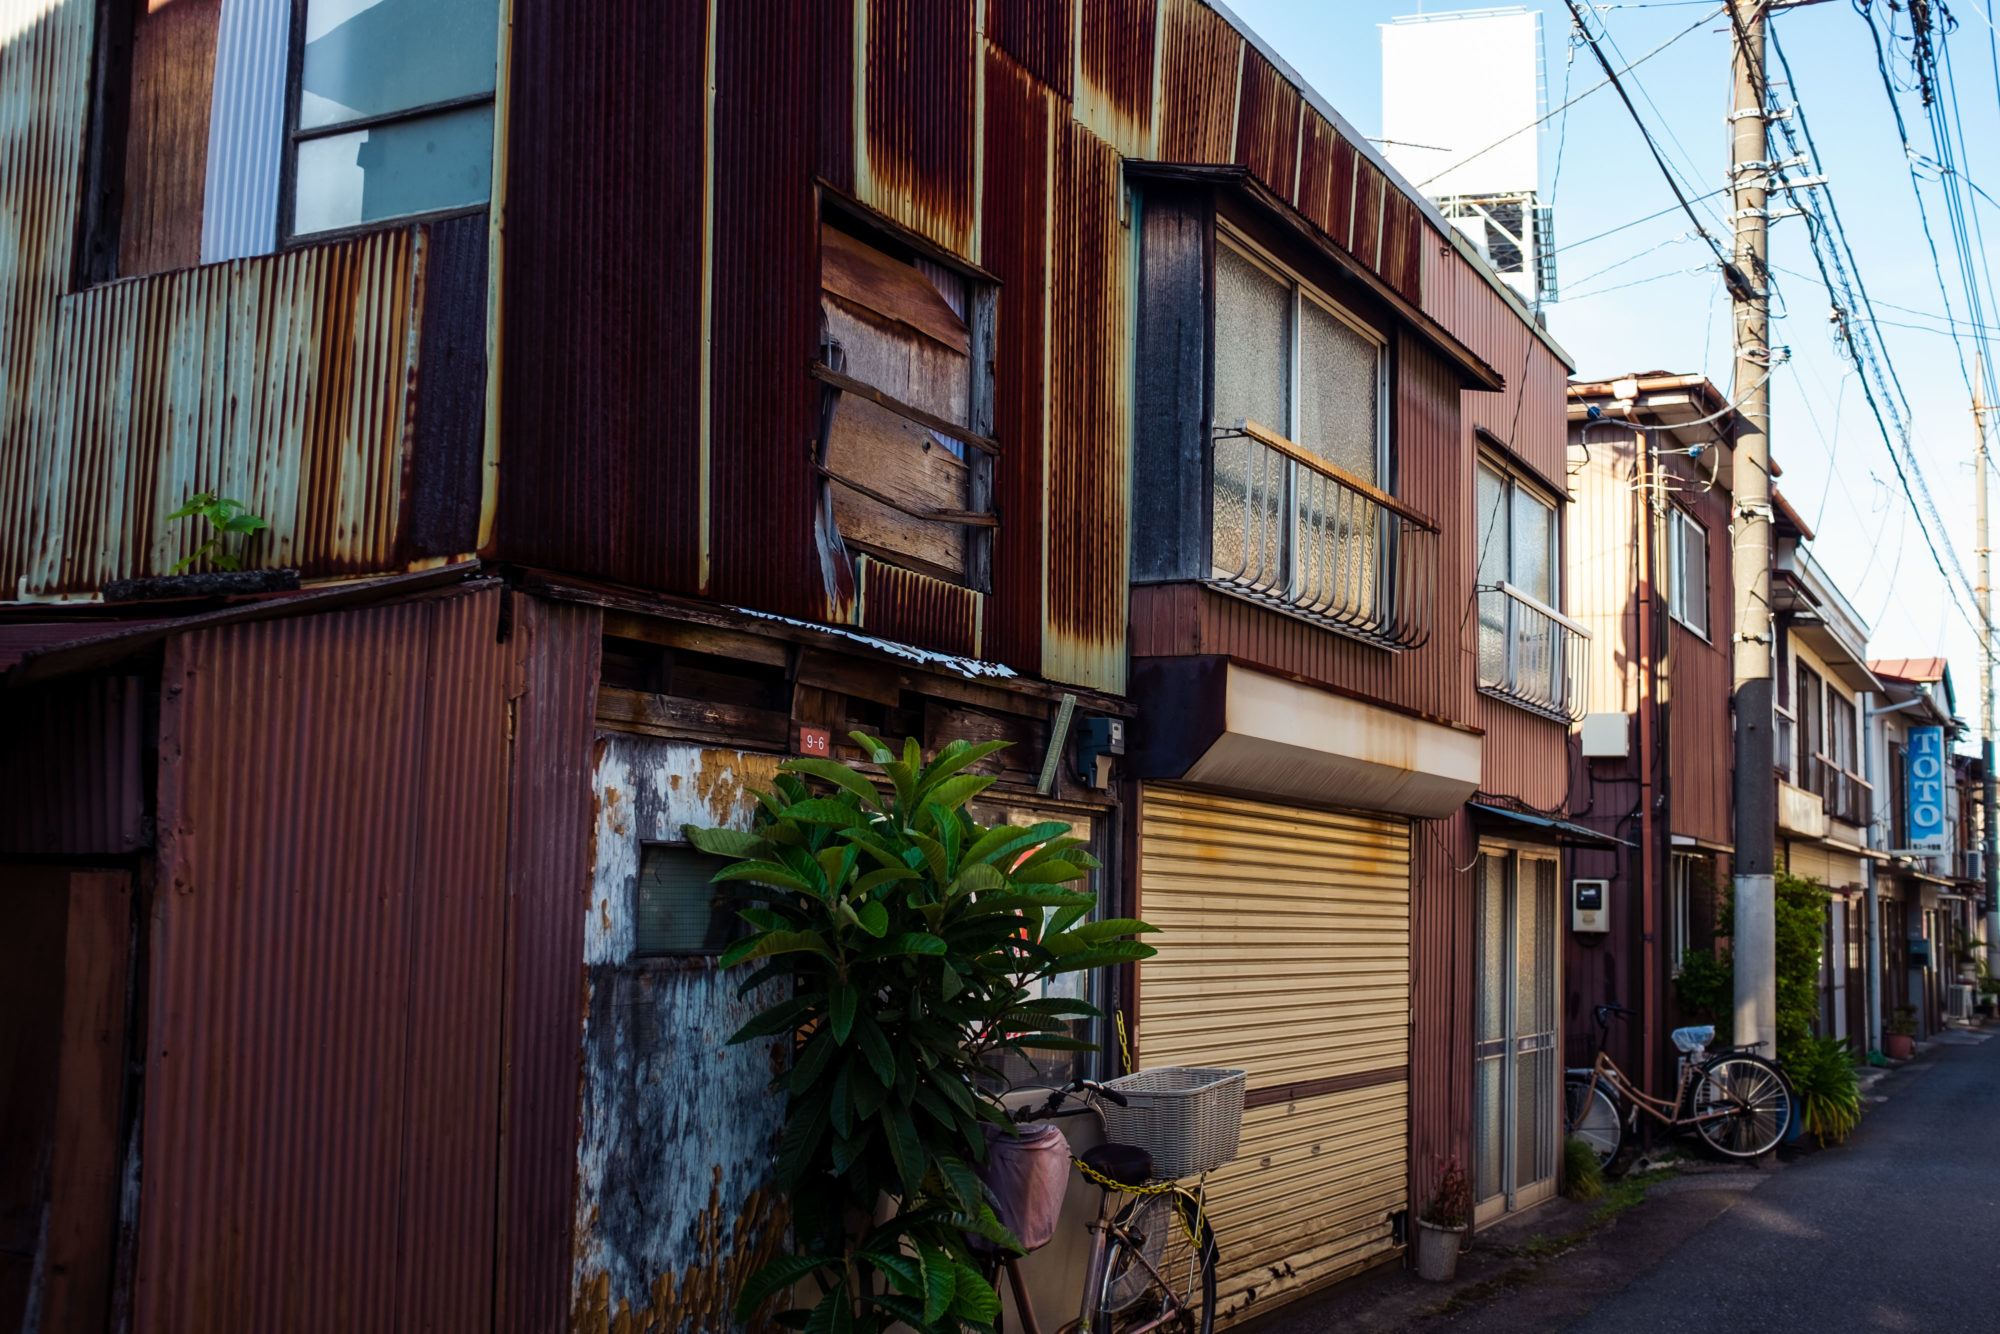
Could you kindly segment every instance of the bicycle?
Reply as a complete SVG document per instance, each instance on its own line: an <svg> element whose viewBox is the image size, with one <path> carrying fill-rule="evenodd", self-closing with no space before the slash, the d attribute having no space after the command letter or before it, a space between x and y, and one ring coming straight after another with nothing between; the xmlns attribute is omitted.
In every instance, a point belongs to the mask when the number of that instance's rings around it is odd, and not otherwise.
<svg viewBox="0 0 2000 1334"><path fill-rule="evenodd" d="M1601 1165L1609 1162L1621 1147L1626 1126L1641 1110L1672 1130L1694 1129L1711 1148L1728 1157L1750 1160L1772 1150L1785 1134L1791 1113L1791 1089L1778 1066L1745 1047L1730 1047L1704 1058L1715 1031L1709 1026L1675 1029L1671 1037L1683 1056L1673 1098L1657 1099L1638 1089L1606 1053L1610 1016L1626 1017L1634 1012L1620 1005L1599 1005L1594 1011L1598 1033L1593 1066L1565 1072L1565 1130L1590 1144Z"/></svg>
<svg viewBox="0 0 2000 1334"><path fill-rule="evenodd" d="M1212 1334L1215 1319L1217 1244L1205 1215L1203 1187L1154 1180L1153 1154L1138 1145L1103 1143L1068 1158L1082 1176L1100 1188L1099 1213L1089 1225L1091 1241L1079 1314L1056 1334L1140 1334L1157 1329L1189 1334ZM1095 1104L1100 1098L1122 1107L1129 1105L1125 1095L1094 1080L1078 1079L1014 1114L1019 1125L1101 1113ZM1006 1271L1025 1334L1043 1333L1015 1255L998 1261ZM1065 1112L1064 1103L1079 1093L1087 1096L1080 1106Z"/></svg>

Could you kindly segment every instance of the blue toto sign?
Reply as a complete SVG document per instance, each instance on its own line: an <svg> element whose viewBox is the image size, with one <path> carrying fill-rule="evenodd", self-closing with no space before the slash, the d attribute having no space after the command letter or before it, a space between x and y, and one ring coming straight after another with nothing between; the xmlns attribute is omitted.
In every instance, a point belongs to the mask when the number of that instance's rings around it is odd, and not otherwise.
<svg viewBox="0 0 2000 1334"><path fill-rule="evenodd" d="M1911 848L1943 851L1946 845L1944 765L1945 755L1942 727L1910 728L1907 764L1907 826Z"/></svg>

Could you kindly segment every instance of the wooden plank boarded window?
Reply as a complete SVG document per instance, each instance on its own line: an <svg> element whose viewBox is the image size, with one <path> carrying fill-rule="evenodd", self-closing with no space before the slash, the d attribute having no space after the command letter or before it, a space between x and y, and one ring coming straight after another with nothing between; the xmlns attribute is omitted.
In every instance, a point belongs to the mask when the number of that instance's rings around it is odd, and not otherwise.
<svg viewBox="0 0 2000 1334"><path fill-rule="evenodd" d="M968 322L970 284L964 276L918 257L908 263L831 224L822 226L822 358L830 369L879 391L888 399L948 424L970 429L972 416L972 337ZM832 476L833 517L844 546L955 582L968 582L971 529L962 522L922 516L963 513L975 508L972 450L962 441L862 394L849 392L834 396L823 465Z"/></svg>

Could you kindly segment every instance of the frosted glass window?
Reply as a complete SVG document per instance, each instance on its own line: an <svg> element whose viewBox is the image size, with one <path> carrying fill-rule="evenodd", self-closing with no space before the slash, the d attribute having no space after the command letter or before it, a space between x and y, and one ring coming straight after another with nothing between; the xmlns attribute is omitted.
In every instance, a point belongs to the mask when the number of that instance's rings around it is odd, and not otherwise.
<svg viewBox="0 0 2000 1334"><path fill-rule="evenodd" d="M1676 619L1705 638L1709 635L1709 605L1707 531L1702 525L1679 509L1670 511L1668 545L1670 580L1670 608Z"/></svg>
<svg viewBox="0 0 2000 1334"><path fill-rule="evenodd" d="M303 234L357 226L389 219L483 204L490 194L493 107L486 105L302 141L298 146L294 232Z"/></svg>
<svg viewBox="0 0 2000 1334"><path fill-rule="evenodd" d="M720 888L711 879L727 862L683 845L643 844L635 905L635 953L642 955L708 953L719 952L741 933L739 917L730 902L719 897Z"/></svg>
<svg viewBox="0 0 2000 1334"><path fill-rule="evenodd" d="M1300 302L1299 423L1295 441L1326 460L1372 484L1378 484L1380 346L1310 298Z"/></svg>
<svg viewBox="0 0 2000 1334"><path fill-rule="evenodd" d="M1215 424L1225 430L1244 417L1280 434L1290 434L1289 398L1292 288L1231 248L1218 247L1216 281Z"/></svg>
<svg viewBox="0 0 2000 1334"><path fill-rule="evenodd" d="M491 96L495 88L497 0L311 0L307 8L299 119L300 128L327 126L359 118L385 115L477 95Z"/></svg>
<svg viewBox="0 0 2000 1334"><path fill-rule="evenodd" d="M1552 603L1554 595L1554 509L1523 488L1515 487L1513 491L1512 554L1510 583L1545 603Z"/></svg>

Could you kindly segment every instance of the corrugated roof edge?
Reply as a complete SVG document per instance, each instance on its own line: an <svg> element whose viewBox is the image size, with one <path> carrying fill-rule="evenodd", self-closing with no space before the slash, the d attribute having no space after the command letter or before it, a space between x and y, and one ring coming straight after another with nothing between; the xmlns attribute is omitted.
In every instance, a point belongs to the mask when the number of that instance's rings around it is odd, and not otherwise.
<svg viewBox="0 0 2000 1334"><path fill-rule="evenodd" d="M1372 142L1365 137L1254 30L1220 0L1204 0L1301 93L1308 104L1321 114L1372 164L1416 204L1422 214L1507 304L1534 334L1573 373L1577 363L1548 332L1520 298L1444 217L1433 202L1390 165Z"/></svg>

